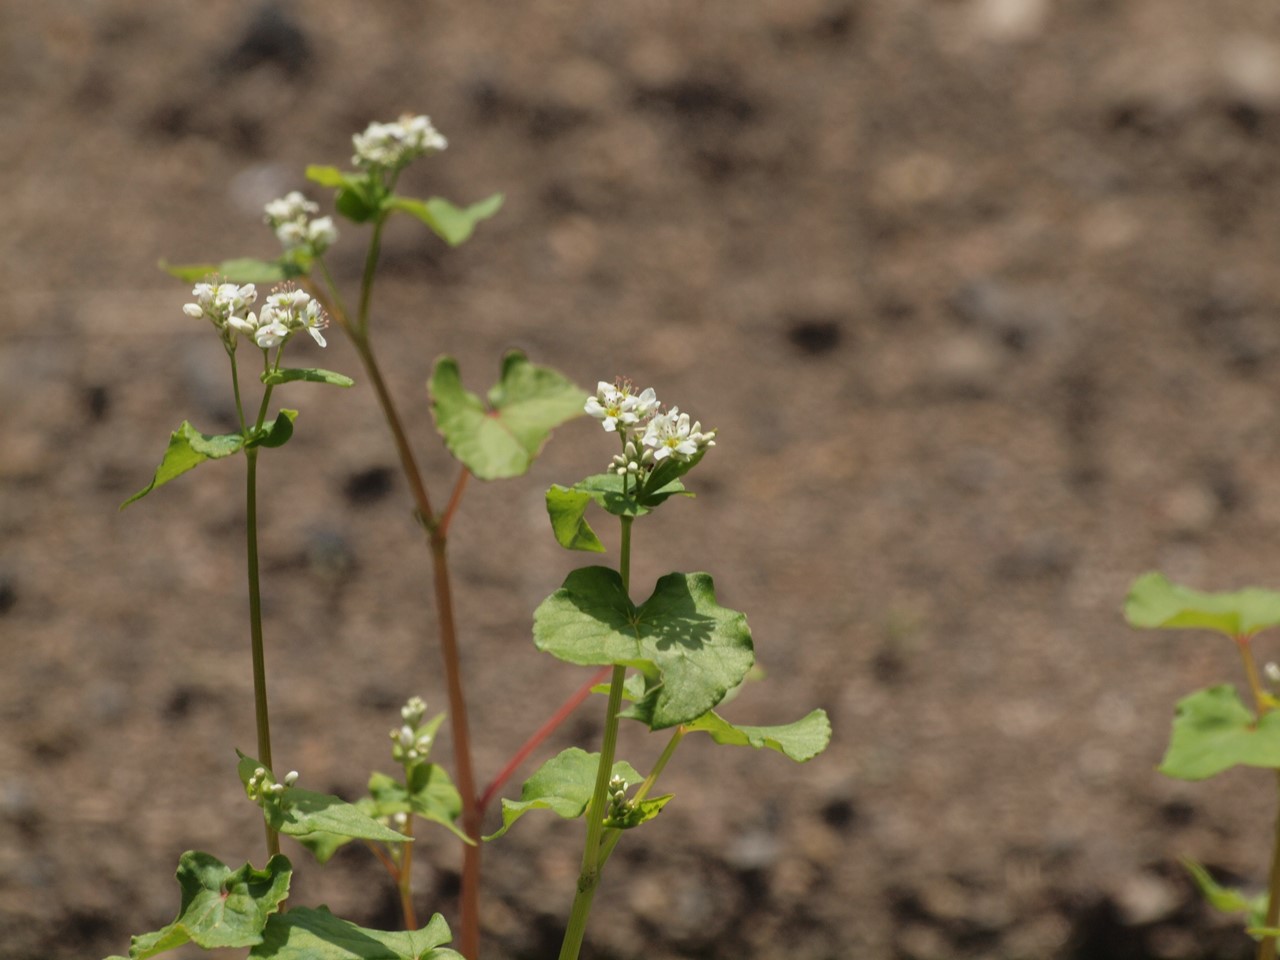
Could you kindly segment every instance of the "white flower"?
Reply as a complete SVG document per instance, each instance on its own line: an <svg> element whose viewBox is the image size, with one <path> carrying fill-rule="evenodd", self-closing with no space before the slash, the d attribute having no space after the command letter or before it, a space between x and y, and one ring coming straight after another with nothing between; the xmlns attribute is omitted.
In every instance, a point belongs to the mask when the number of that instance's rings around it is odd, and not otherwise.
<svg viewBox="0 0 1280 960"><path fill-rule="evenodd" d="M307 226L307 242L316 254L322 253L336 242L338 234L332 217L326 216L311 221Z"/></svg>
<svg viewBox="0 0 1280 960"><path fill-rule="evenodd" d="M597 394L588 398L584 406L586 413L602 421L603 429L607 432L616 432L620 423L625 427L637 423L656 409L657 401L654 390L648 387L638 395L632 394L633 385L628 381L623 380L614 385L602 381L598 383Z"/></svg>
<svg viewBox="0 0 1280 960"><path fill-rule="evenodd" d="M254 284L214 283L203 282L195 285L192 292L195 302L183 305L184 314L195 319L206 317L213 323L229 348L234 348L236 323L247 315L248 306L256 301L257 293Z"/></svg>
<svg viewBox="0 0 1280 960"><path fill-rule="evenodd" d="M642 439L643 444L652 449L654 461L659 462L672 455L678 460L688 460L702 449L714 445L715 430L702 434L700 422L690 422L689 415L679 413L679 409L674 407L666 413L657 414L649 421Z"/></svg>
<svg viewBox="0 0 1280 960"><path fill-rule="evenodd" d="M438 151L447 148L447 141L434 127L426 115L413 116L405 114L398 121L389 123L372 122L364 132L353 135L355 151L352 163L361 168L384 168L397 169L429 151Z"/></svg>
<svg viewBox="0 0 1280 960"><path fill-rule="evenodd" d="M281 223L308 219L311 214L319 213L319 204L309 200L298 191L292 191L284 197L268 202L264 209L266 222L274 227Z"/></svg>
<svg viewBox="0 0 1280 960"><path fill-rule="evenodd" d="M269 202L264 209L264 220L275 232L278 239L286 252L304 248L316 255L321 254L337 240L337 233L331 217L320 217L312 220L311 216L319 211L319 205L306 199L300 192L294 191L281 198Z"/></svg>
<svg viewBox="0 0 1280 960"><path fill-rule="evenodd" d="M261 349L270 349L284 342L296 331L305 329L320 346L327 346L321 331L328 322L318 302L303 290L292 288L287 288L267 296L267 301L257 316L251 314L235 327L241 331L252 336Z"/></svg>

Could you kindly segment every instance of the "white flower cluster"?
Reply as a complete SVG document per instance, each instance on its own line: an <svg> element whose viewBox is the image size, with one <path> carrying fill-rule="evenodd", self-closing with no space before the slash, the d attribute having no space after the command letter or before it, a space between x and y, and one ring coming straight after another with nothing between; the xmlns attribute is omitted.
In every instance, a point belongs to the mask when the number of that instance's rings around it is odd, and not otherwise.
<svg viewBox="0 0 1280 960"><path fill-rule="evenodd" d="M267 772L264 767L257 767L246 785L246 793L252 799L257 800L270 796L280 796L286 788L294 785L300 776L297 771L290 771L284 778L282 782L271 782Z"/></svg>
<svg viewBox="0 0 1280 960"><path fill-rule="evenodd" d="M209 319L218 330L225 344L230 348L234 349L236 329L229 324L233 317L240 318L248 315L248 307L256 301L257 293L254 284L239 285L231 283L197 283L192 292L195 302L184 305L183 311L187 316L198 319L202 317Z"/></svg>
<svg viewBox="0 0 1280 960"><path fill-rule="evenodd" d="M355 151L352 162L363 169L377 168L398 169L430 151L445 150L448 141L436 129L426 115L413 116L406 114L397 121L389 123L372 122L364 132L353 135Z"/></svg>
<svg viewBox="0 0 1280 960"><path fill-rule="evenodd" d="M398 763L413 763L426 758L433 743L433 736L428 732L419 729L426 710L426 703L422 698L415 696L409 699L401 709L401 715L404 722L401 728L390 730L390 737L393 742L393 757Z"/></svg>
<svg viewBox="0 0 1280 960"><path fill-rule="evenodd" d="M309 200L298 191L293 191L283 197L269 202L265 207L265 221L275 232L286 252L304 248L316 255L321 254L336 242L338 234L332 218L328 216L311 218L321 209L318 204Z"/></svg>
<svg viewBox="0 0 1280 960"><path fill-rule="evenodd" d="M661 413L654 389L648 388L637 394L631 381L620 379L613 384L599 381L597 393L586 400L585 412L601 421L605 432L620 432L623 442L623 452L612 459L611 469L620 475L638 474L643 470L649 470L668 457L681 461L687 461L703 450L714 445L715 430L703 432L699 421L693 421L675 407ZM633 431L638 435L638 442L632 437Z"/></svg>
<svg viewBox="0 0 1280 960"><path fill-rule="evenodd" d="M269 295L261 310L256 314L247 309L258 298L255 285L199 283L192 289L196 302L183 305L184 314L194 318L207 317L212 321L229 349L235 349L237 332L251 338L261 349L269 349L282 343L298 330L305 329L321 347L327 344L321 332L328 322L319 304L304 291L289 287Z"/></svg>

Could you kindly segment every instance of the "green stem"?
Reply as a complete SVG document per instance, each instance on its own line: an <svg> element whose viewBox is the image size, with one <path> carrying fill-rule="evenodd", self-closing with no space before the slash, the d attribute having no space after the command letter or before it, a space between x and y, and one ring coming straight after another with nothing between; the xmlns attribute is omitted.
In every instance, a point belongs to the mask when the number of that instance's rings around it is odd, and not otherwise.
<svg viewBox="0 0 1280 960"><path fill-rule="evenodd" d="M1250 637L1246 635L1234 638L1241 656L1248 683L1260 716L1270 709L1263 684L1250 646Z"/></svg>
<svg viewBox="0 0 1280 960"><path fill-rule="evenodd" d="M678 726L652 770L631 799L631 803L638 803L646 798L688 730L683 726ZM610 830L605 837L602 848L601 861L602 865L607 861L623 834L623 830Z"/></svg>
<svg viewBox="0 0 1280 960"><path fill-rule="evenodd" d="M1275 929L1280 922L1280 814L1278 814L1276 825L1268 887L1269 901L1264 923L1265 927ZM1266 935L1260 941L1257 954L1258 960L1277 960L1277 937Z"/></svg>
<svg viewBox="0 0 1280 960"><path fill-rule="evenodd" d="M234 348L228 348L227 353L230 361L234 396L238 420L242 436L248 439L238 375L238 367Z"/></svg>
<svg viewBox="0 0 1280 960"><path fill-rule="evenodd" d="M1244 635L1234 637L1254 699L1259 718L1271 709L1250 645L1250 636ZM1269 901L1263 927L1274 928L1280 923L1280 814L1278 814L1274 833L1272 859L1270 868L1268 888ZM1273 936L1263 936L1258 945L1257 960L1277 960L1277 939ZM1280 772L1278 772L1278 786L1280 786Z"/></svg>
<svg viewBox="0 0 1280 960"><path fill-rule="evenodd" d="M577 960L584 939L587 921L599 882L603 859L602 840L608 785L611 776L616 748L623 689L626 673L626 666L615 666L612 673L601 752L592 797L586 811L587 834L576 894L558 960ZM631 536L632 517L622 516L621 520L621 538L619 570L625 591L629 591Z"/></svg>
<svg viewBox="0 0 1280 960"><path fill-rule="evenodd" d="M381 234L386 218L384 214L375 219L361 282L360 298L356 323L356 330L361 338L367 337L369 313L374 278L378 259L380 254Z"/></svg>
<svg viewBox="0 0 1280 960"><path fill-rule="evenodd" d="M247 460L246 521L252 656L258 761L268 769L274 771L271 749L266 683L257 537L256 481L258 448L247 448L245 452ZM280 852L278 834L268 824L266 834L269 858Z"/></svg>
<svg viewBox="0 0 1280 960"><path fill-rule="evenodd" d="M403 843L401 847L401 857L397 884L401 901L405 930L416 930L418 925L412 899L412 865L413 843ZM404 827L400 828L400 832L409 837L413 836L414 824L412 814L408 818Z"/></svg>

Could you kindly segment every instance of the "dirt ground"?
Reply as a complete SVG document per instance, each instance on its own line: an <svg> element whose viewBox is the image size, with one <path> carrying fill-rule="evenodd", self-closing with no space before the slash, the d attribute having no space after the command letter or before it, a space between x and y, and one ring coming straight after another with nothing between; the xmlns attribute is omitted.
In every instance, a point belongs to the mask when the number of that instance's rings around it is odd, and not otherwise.
<svg viewBox="0 0 1280 960"><path fill-rule="evenodd" d="M257 810L243 800L231 750L253 744L239 464L209 464L121 514L115 507L146 481L175 425L230 426L225 360L207 325L182 316L188 290L155 264L276 254L260 204L297 187L305 163L347 164L351 132L406 111L430 113L451 147L406 177L404 192L469 202L502 191L506 207L455 252L407 221L388 231L374 336L439 498L453 479L428 417L424 384L436 355L454 353L472 389L485 389L511 346L587 385L625 373L720 430L720 442L691 481L699 500L673 504L637 530L635 584L674 570L710 570L724 604L748 612L767 679L733 705L739 722L784 722L822 705L836 728L830 751L808 765L691 740L663 778L677 800L611 864L588 935L590 957L829 960L1202 960L1250 956L1244 937L1199 906L1177 861L1190 855L1244 885L1262 886L1276 801L1270 777L1253 770L1188 785L1155 774L1175 699L1206 683L1241 680L1230 646L1203 636L1133 634L1118 616L1130 580L1152 567L1204 589L1275 583L1280 546L1280 10L1269 0L651 0L431 3L11 0L0 7L0 153L6 220L0 253L0 958L100 958L173 918L177 855L197 847L232 863L261 857ZM371 769L390 769L385 731L410 693L444 705L425 552L370 389L295 388L297 436L263 461L264 590L276 757L313 787L355 796ZM479 769L490 774L585 675L532 649L530 612L585 557L558 549L544 519L542 491L599 469L613 451L585 419L561 428L528 478L469 488L452 542ZM554 955L576 877L579 825L530 816L486 852L486 957L535 960ZM296 850L295 899L369 923L395 923L394 897L373 858L351 849L322 871ZM419 908L452 916L458 849L429 834L419 855ZM543 750L598 745L600 703L591 704ZM349 291L358 283L364 237L349 224L332 264ZM337 335L304 359L357 375L357 358ZM643 769L662 744L630 729L621 752Z"/></svg>

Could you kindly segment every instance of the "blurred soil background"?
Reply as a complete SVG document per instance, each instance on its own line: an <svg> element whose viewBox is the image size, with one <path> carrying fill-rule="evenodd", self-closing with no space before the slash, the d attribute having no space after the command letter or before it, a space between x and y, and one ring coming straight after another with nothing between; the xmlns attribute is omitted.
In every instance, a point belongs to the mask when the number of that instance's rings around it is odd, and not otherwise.
<svg viewBox="0 0 1280 960"><path fill-rule="evenodd" d="M388 230L374 337L440 500L456 470L436 446L423 386L436 355L454 353L472 390L486 389L512 346L587 386L623 373L720 430L720 443L691 480L699 500L673 503L637 528L636 584L676 569L713 571L722 603L748 612L767 679L732 705L738 722L783 722L825 706L837 731L829 753L806 766L690 737L662 781L677 799L611 863L588 936L592 958L856 960L1201 960L1250 956L1244 936L1200 907L1176 859L1190 855L1243 885L1262 886L1276 802L1272 778L1253 770L1190 785L1156 775L1175 699L1210 682L1241 682L1231 646L1206 636L1131 633L1118 614L1129 582L1152 567L1205 589L1276 583L1280 546L1280 11L1271 0L747 0L502 3L9 0L0 7L0 162L5 197L0 270L0 957L101 958L175 915L177 855L198 847L234 864L261 857L261 828L235 777L233 747L253 747L240 463L208 465L121 514L118 503L144 484L182 418L210 432L232 426L224 356L207 324L183 317L189 290L155 265L277 253L261 204L299 187L306 163L348 164L351 133L407 111L430 114L451 146L404 176L403 193L472 202L500 190L506 207L456 251L405 219ZM410 694L444 705L425 550L371 390L293 386L280 399L303 410L293 442L263 459L266 625L276 756L313 788L357 796L371 769L391 769L385 732ZM561 428L527 479L469 488L452 542L478 764L483 778L586 676L532 649L531 610L587 557L557 548L542 510L545 486L599 470L615 450L583 419ZM532 815L486 852L486 957L537 960L554 955L576 878L580 825ZM352 848L321 871L296 849L295 897L369 924L396 922L395 898L376 861ZM419 910L452 913L459 850L428 831L419 854ZM599 744L599 702L579 712L541 752ZM331 262L349 297L359 279L364 233L349 224ZM300 343L292 359L359 374L357 359L336 329L326 352ZM622 754L644 769L666 740L628 730Z"/></svg>

